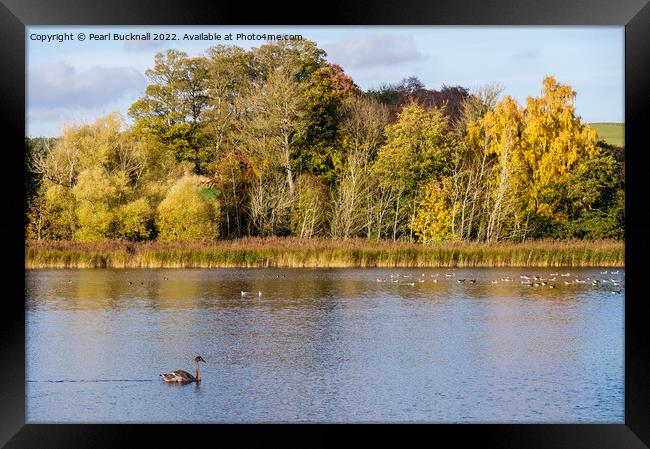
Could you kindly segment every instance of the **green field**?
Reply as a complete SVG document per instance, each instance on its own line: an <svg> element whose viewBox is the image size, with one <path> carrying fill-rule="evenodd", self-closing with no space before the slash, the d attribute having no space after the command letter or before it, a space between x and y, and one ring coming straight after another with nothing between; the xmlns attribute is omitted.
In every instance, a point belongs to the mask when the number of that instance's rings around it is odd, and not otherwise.
<svg viewBox="0 0 650 449"><path fill-rule="evenodd" d="M624 146L624 135L625 125L622 123L590 123L589 125L593 126L597 130L599 138L612 145L620 147Z"/></svg>

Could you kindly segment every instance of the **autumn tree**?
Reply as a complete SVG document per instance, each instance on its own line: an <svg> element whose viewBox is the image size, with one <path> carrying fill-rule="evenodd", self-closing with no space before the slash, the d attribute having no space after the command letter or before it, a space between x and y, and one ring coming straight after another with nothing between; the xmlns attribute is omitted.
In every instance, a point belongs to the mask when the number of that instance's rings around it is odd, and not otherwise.
<svg viewBox="0 0 650 449"><path fill-rule="evenodd" d="M158 207L156 213L156 227L158 231L158 238L165 241L176 240L207 240L216 239L219 234L219 204L214 195L205 184L206 180L197 176L187 175L178 180Z"/></svg>
<svg viewBox="0 0 650 449"><path fill-rule="evenodd" d="M453 124L453 131L456 143L453 148L451 181L452 185L452 209L451 234L462 239L476 239L486 227L485 216L485 208L489 203L489 196L492 189L492 179L489 175L490 167L494 160L487 150L488 142L480 127L480 123L484 116L495 107L502 89L499 85L486 85L479 88L462 103L461 110L458 118Z"/></svg>
<svg viewBox="0 0 650 449"><path fill-rule="evenodd" d="M292 204L295 197L293 159L296 138L303 132L306 125L304 113L304 102L300 85L295 79L292 73L280 67L271 72L260 87L247 93L242 99L247 115L241 123L242 141L250 151L255 177L249 194L251 199L251 220L258 232L266 235L278 232L286 232L289 228Z"/></svg>
<svg viewBox="0 0 650 449"><path fill-rule="evenodd" d="M387 106L392 115L396 115L403 108L411 103L415 103L426 109L433 108L441 108L452 123L458 119L461 112L463 102L470 97L469 91L465 88L461 86L451 86L443 85L440 90L431 89L427 89L422 81L414 75L403 79L399 84L385 84L376 89L371 89L367 93L370 97L379 101Z"/></svg>
<svg viewBox="0 0 650 449"><path fill-rule="evenodd" d="M452 235L453 206L451 197L452 193L451 178L446 178L442 181L432 180L423 187L416 213L412 226L415 234L419 241L425 243L429 243L449 239Z"/></svg>
<svg viewBox="0 0 650 449"><path fill-rule="evenodd" d="M66 127L57 139L26 139L27 238L94 240L196 239L252 235L384 239L416 239L423 242L458 239L492 241L550 237L565 238L624 238L624 150L607 145L576 115L574 89L546 76L540 94L519 105L511 96L500 100L502 87L489 84L471 92L460 85L429 89L415 76L362 93L342 67L328 62L326 53L310 40L267 42L250 50L220 44L195 57L172 49L156 54L152 67L146 71L148 83L143 96L130 106L131 126L113 114L90 123Z"/></svg>
<svg viewBox="0 0 650 449"><path fill-rule="evenodd" d="M208 102L207 89L207 60L201 57L192 58L182 51L168 50L163 53L158 53L155 57L154 67L145 71L149 81L143 97L131 105L129 113L135 120L135 129L144 136L148 136L165 145L173 152L178 161L188 161L192 163L196 172L200 171L199 149L203 146L199 140L200 118Z"/></svg>
<svg viewBox="0 0 650 449"><path fill-rule="evenodd" d="M450 148L451 144L448 120L440 109L435 108L426 110L413 102L402 110L396 123L387 126L385 132L386 142L380 149L374 168L375 175L380 178L380 188L389 191L392 199L392 238L396 239L399 235L407 233L411 238L413 230L411 226L417 208L418 192L421 186L432 179L440 180L450 174Z"/></svg>
<svg viewBox="0 0 650 449"><path fill-rule="evenodd" d="M290 232L292 213L295 197L289 190L284 173L276 169L265 169L257 173L250 189L250 218L252 226L256 233L263 236L286 235Z"/></svg>
<svg viewBox="0 0 650 449"><path fill-rule="evenodd" d="M384 129L388 122L389 117L387 108L375 101L361 96L354 96L342 109L341 137L342 159L339 179L333 195L333 213L331 225L332 237L345 238L358 235L365 226L367 238L371 236L375 217L371 209L374 205L371 191L375 186L371 177L372 163L376 159L379 149L384 141Z"/></svg>
<svg viewBox="0 0 650 449"><path fill-rule="evenodd" d="M524 185L518 182L525 170L521 154L521 137L523 126L523 109L519 107L514 99L508 96L491 111L487 113L481 122L484 135L484 147L487 154L495 159L491 167L491 174L494 186L487 204L487 223L484 232L485 239L489 241L498 240L505 236L507 232L511 233L520 228L520 213Z"/></svg>
<svg viewBox="0 0 650 449"><path fill-rule="evenodd" d="M279 168L284 172L288 191L293 194L294 186L294 172L292 166L292 158L295 147L295 141L298 135L303 132L306 125L304 110L304 103L300 86L293 78L293 74L283 68L278 68L268 75L266 80L262 86L248 93L247 97L243 100L247 111L247 118L242 127L244 140L252 155L258 162L258 166L268 165L272 168Z"/></svg>
<svg viewBox="0 0 650 449"><path fill-rule="evenodd" d="M575 92L568 86L559 84L553 77L546 77L543 82L542 94L539 98L528 97L525 108L518 106L512 98L508 97L485 115L478 126L468 131L478 146L482 140L488 155L495 158L492 170L495 187L489 203L491 208L484 235L487 240L498 240L502 238L524 239L531 233L539 235L539 230L535 231L534 227L544 222L543 218L554 220L566 221L568 216L548 192L551 184L556 184L562 177L579 169L582 164L598 156L597 137L595 130L582 124L575 112L574 102ZM580 208L583 212L588 207L583 204Z"/></svg>
<svg viewBox="0 0 650 449"><path fill-rule="evenodd" d="M89 241L113 239L140 240L149 238L152 234L153 206L158 203L168 188L170 179L178 175L178 167L170 153L157 145L137 140L136 135L123 129L123 124L117 115L111 114L88 125L68 126L47 155L37 157L32 164L42 177L39 214L32 210L32 218L39 228L35 235L46 235L50 238Z"/></svg>
<svg viewBox="0 0 650 449"><path fill-rule="evenodd" d="M576 116L574 102L576 94L569 85L560 85L553 77L546 77L543 82L542 96L538 98L528 97L523 120L523 129L521 145L522 161L527 169L521 172L520 182L526 186L526 211L551 217L558 213L550 204L540 200L540 193L548 184L558 177L570 172L583 161L597 155L597 134L594 128L582 125L580 117Z"/></svg>
<svg viewBox="0 0 650 449"><path fill-rule="evenodd" d="M201 115L199 160L201 165L201 172L209 175L214 172L216 166L222 157L239 158L240 146L239 124L245 111L241 109L242 103L240 99L245 93L250 91L252 84L258 75L253 68L252 54L239 47L218 45L207 50L206 63L207 78L206 83L206 93L207 99Z"/></svg>
<svg viewBox="0 0 650 449"><path fill-rule="evenodd" d="M291 224L292 232L297 236L301 238L309 238L321 235L325 232L325 227L329 217L330 209L328 202L328 191L324 182L319 178L310 174L302 174L297 181L297 198L293 212Z"/></svg>
<svg viewBox="0 0 650 449"><path fill-rule="evenodd" d="M242 236L246 234L250 235L250 224L249 214L250 194L253 188L255 180L255 174L247 152L234 150L227 152L217 159L212 176L214 187L220 191L221 212L223 235L229 238L231 235Z"/></svg>

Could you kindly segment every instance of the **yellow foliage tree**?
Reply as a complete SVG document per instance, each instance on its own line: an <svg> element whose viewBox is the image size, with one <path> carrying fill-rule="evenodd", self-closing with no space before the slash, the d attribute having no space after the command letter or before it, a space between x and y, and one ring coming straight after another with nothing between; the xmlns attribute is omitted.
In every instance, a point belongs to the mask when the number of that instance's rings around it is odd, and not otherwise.
<svg viewBox="0 0 650 449"><path fill-rule="evenodd" d="M170 190L166 197L159 205L157 210L156 225L159 233L158 238L163 241L178 240L193 240L216 239L219 233L218 225L219 221L219 204L215 199L208 195L203 194L201 188L201 181L199 177L191 175L186 175L180 179Z"/></svg>
<svg viewBox="0 0 650 449"><path fill-rule="evenodd" d="M497 240L505 236L516 237L519 233L523 236L527 231L528 218L536 214L555 219L566 219L554 205L543 200L544 196L540 194L553 182L576 169L579 165L599 154L596 130L581 123L580 117L576 116L574 104L575 93L570 86L559 84L554 77L546 77L543 81L542 96L537 98L528 97L525 108L521 108L512 97L507 97L484 116L477 126L469 126L468 139L475 145L483 145L487 154L494 158L492 167L495 181L487 213L486 240Z"/></svg>
<svg viewBox="0 0 650 449"><path fill-rule="evenodd" d="M490 199L487 212L486 240L497 240L502 237L505 218L512 215L516 209L516 204L519 199L520 184L518 180L524 171L521 155L521 137L523 125L523 110L519 107L514 99L508 96L491 111L486 114L481 122L485 139L484 146L486 153L494 158L494 163L492 167L495 188Z"/></svg>
<svg viewBox="0 0 650 449"><path fill-rule="evenodd" d="M527 167L523 173L526 178L521 180L527 184L527 198L526 210L553 218L557 215L552 205L539 201L539 195L549 183L570 172L582 162L597 155L599 151L597 145L597 132L593 127L582 125L580 117L575 114L574 102L576 94L569 85L559 84L553 76L544 78L542 96L538 98L528 97L523 122L524 126L521 143L521 156Z"/></svg>
<svg viewBox="0 0 650 449"><path fill-rule="evenodd" d="M451 193L452 187L450 178L446 178L442 181L437 181L433 180L428 183L423 190L423 197L419 202L417 211L412 224L415 234L419 241L427 243L448 239L451 235L452 219L453 213L451 201Z"/></svg>

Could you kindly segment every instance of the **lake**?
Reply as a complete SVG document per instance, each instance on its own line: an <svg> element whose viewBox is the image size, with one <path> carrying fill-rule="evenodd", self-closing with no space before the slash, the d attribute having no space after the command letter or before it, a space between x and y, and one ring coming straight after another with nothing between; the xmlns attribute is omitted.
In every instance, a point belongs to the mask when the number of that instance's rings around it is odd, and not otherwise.
<svg viewBox="0 0 650 449"><path fill-rule="evenodd" d="M620 269L292 269L27 270L26 279L27 422L123 423L317 422L552 423L624 423L624 270ZM200 384L174 385L163 383L158 374L178 369L194 372L194 354L203 356Z"/></svg>

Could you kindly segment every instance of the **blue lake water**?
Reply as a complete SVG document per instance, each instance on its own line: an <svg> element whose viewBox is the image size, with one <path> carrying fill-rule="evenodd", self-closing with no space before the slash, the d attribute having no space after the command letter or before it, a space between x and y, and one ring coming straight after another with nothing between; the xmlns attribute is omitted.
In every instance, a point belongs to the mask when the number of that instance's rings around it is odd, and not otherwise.
<svg viewBox="0 0 650 449"><path fill-rule="evenodd" d="M624 270L597 269L287 269L149 270L29 270L26 279L27 422L133 423L306 422L561 423L624 423ZM163 383L158 374L180 368L193 373L193 358L198 351L205 360L200 384L174 385Z"/></svg>

